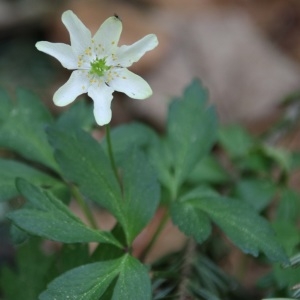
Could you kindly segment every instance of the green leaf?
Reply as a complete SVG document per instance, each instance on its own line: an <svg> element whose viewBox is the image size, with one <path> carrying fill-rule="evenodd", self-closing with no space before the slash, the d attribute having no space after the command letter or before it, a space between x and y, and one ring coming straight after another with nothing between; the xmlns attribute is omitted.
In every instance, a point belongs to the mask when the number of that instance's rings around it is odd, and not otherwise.
<svg viewBox="0 0 300 300"><path fill-rule="evenodd" d="M204 242L209 236L211 232L212 228L210 221L207 214L199 210L195 209L195 206L191 204L182 197L182 201L176 201L172 202L171 207L170 213L173 221L176 226L184 233L188 236L192 236L198 243ZM187 196L188 198L199 197L199 195L207 197L219 195L210 189L205 187L200 187L190 192Z"/></svg>
<svg viewBox="0 0 300 300"><path fill-rule="evenodd" d="M60 115L56 122L57 126L65 129L66 130L73 130L73 128L77 128L78 127L86 130L90 130L95 123L94 117L93 114L93 107L84 101L84 99L78 99L76 102L63 113Z"/></svg>
<svg viewBox="0 0 300 300"><path fill-rule="evenodd" d="M247 179L243 179L238 182L235 188L234 194L237 199L241 199L249 204L256 210L259 212L266 208L276 194L277 188L274 183L267 179L260 179L251 178Z"/></svg>
<svg viewBox="0 0 300 300"><path fill-rule="evenodd" d="M225 198L215 198L212 202L211 199L202 199L200 206L202 210L208 213L210 217L244 253L248 253L256 257L260 251L264 252L267 257L271 260L285 262L287 258L282 248L279 244L269 223L259 215L247 205L241 202Z"/></svg>
<svg viewBox="0 0 300 300"><path fill-rule="evenodd" d="M149 276L146 267L142 265L139 261L132 257L128 255L124 257L123 262L120 266L120 271L117 283L116 283L113 295L112 300L120 300L118 299L127 300L148 300L152 299L151 294L151 288Z"/></svg>
<svg viewBox="0 0 300 300"><path fill-rule="evenodd" d="M164 139L161 140L155 132L149 127L141 123L134 122L134 123L127 124L116 127L112 129L111 134L112 147L116 161L119 164L127 158L128 151L134 147L144 150L147 154L147 156L152 166L156 170L156 175L161 183L166 187L171 186L173 179L168 169L171 167L170 158L171 154ZM108 146L105 136L101 143L101 144L105 152L108 153Z"/></svg>
<svg viewBox="0 0 300 300"><path fill-rule="evenodd" d="M275 161L284 171L288 172L291 170L292 166L292 157L288 151L287 150L278 148L272 147L268 145L263 145L261 149L264 154L265 155L269 158Z"/></svg>
<svg viewBox="0 0 300 300"><path fill-rule="evenodd" d="M99 300L100 298L113 280L118 274L119 269L122 259L112 260L103 262L84 265L71 270L58 277L49 284L46 291L39 296L39 300L67 299L72 300L72 299L89 300Z"/></svg>
<svg viewBox="0 0 300 300"><path fill-rule="evenodd" d="M295 225L285 221L276 221L272 223L272 226L276 232L278 237L278 240L280 240L287 254L287 255L291 256L292 255L297 251L297 247L300 243L300 234L298 229Z"/></svg>
<svg viewBox="0 0 300 300"><path fill-rule="evenodd" d="M49 239L66 243L89 242L95 242L110 243L120 247L120 245L110 233L95 230L88 227L77 217L59 200L51 194L40 189L21 179L17 180L17 187L20 192L28 201L31 205L8 214L8 218L14 222L20 228L32 234Z"/></svg>
<svg viewBox="0 0 300 300"><path fill-rule="evenodd" d="M272 162L269 158L264 155L259 147L254 150L251 150L249 154L238 161L236 165L237 169L241 172L248 173L260 174L265 173L263 174L268 174L273 171L271 171L274 164Z"/></svg>
<svg viewBox="0 0 300 300"><path fill-rule="evenodd" d="M26 90L18 89L17 94L16 104L10 106L10 109L7 113L5 119L0 120L0 146L14 151L23 157L27 159L41 163L57 171L57 165L54 159L51 148L48 143L44 130L46 126L52 122L52 118L48 110L44 106L38 97ZM7 105L7 99L4 97L0 99L0 103L3 102L6 107Z"/></svg>
<svg viewBox="0 0 300 300"><path fill-rule="evenodd" d="M21 178L25 178L34 184L39 186L50 187L58 184L59 182L52 177L44 173L26 165L20 162L10 160L0 159L0 201L5 201L17 196L19 193L16 188L15 181L17 177Z"/></svg>
<svg viewBox="0 0 300 300"><path fill-rule="evenodd" d="M125 232L128 244L130 244L152 218L158 205L160 197L160 187L157 181L154 171L143 153L136 148L134 148L127 152L126 158L121 165L123 184L123 200L120 205L126 221Z"/></svg>
<svg viewBox="0 0 300 300"><path fill-rule="evenodd" d="M40 239L32 238L17 248L15 257L17 266L17 272L12 270L6 266L1 269L0 278L0 283L1 291L4 293L5 299L9 300L28 299L37 299L39 294L45 289L47 278L47 274L53 262L53 256L47 256L42 253Z"/></svg>
<svg viewBox="0 0 300 300"><path fill-rule="evenodd" d="M24 231L18 227L13 224L11 224L10 229L10 233L11 241L12 241L14 245L19 245L23 243L27 240L29 236L27 232Z"/></svg>
<svg viewBox="0 0 300 300"><path fill-rule="evenodd" d="M49 132L50 140L54 147L56 148L55 155L61 167L66 178L78 184L80 189L86 196L95 201L110 211L118 220L124 228L128 245L132 242L134 238L144 227L149 221L153 215L158 204L159 198L159 187L154 172L142 153L137 150L127 152L126 159L122 164L123 188L123 196L108 159L98 142L93 139L86 133L80 130L76 130L73 134L67 134L57 129L52 128Z"/></svg>
<svg viewBox="0 0 300 300"><path fill-rule="evenodd" d="M300 198L299 193L293 190L287 188L282 190L279 204L276 213L276 220L289 223L295 225L296 225L300 211Z"/></svg>
<svg viewBox="0 0 300 300"><path fill-rule="evenodd" d="M61 248L55 252L55 260L51 267L47 273L47 283L49 282L61 274L68 271L72 269L91 262L89 254L90 250L89 244L84 243L76 243L74 244L63 244ZM102 246L106 246L108 244L101 244ZM44 290L46 286L45 284Z"/></svg>
<svg viewBox="0 0 300 300"><path fill-rule="evenodd" d="M215 184L222 184L226 183L230 180L230 176L220 164L216 158L214 156L210 155L205 157L198 163L196 165L194 169L189 175L187 180L189 183L196 184L202 183Z"/></svg>
<svg viewBox="0 0 300 300"><path fill-rule="evenodd" d="M112 245L108 244L99 244L92 254L91 258L91 262L96 262L110 260L118 258L124 255L124 250L116 247Z"/></svg>
<svg viewBox="0 0 300 300"><path fill-rule="evenodd" d="M254 140L248 132L243 128L239 126L235 125L230 125L225 127L221 127L219 130L219 136L218 134L220 144L222 145L232 158L241 158L248 155L249 151L253 148L254 144Z"/></svg>
<svg viewBox="0 0 300 300"><path fill-rule="evenodd" d="M248 204L232 199L214 195L200 189L198 189L184 196L181 200L183 204L192 206L195 210L201 212L198 217L201 218L205 214L223 230L232 242L236 245L244 252L257 257L259 251L263 251L268 258L274 261L286 262L287 258L282 248L275 237L274 232L268 222L257 214ZM191 232L194 237L196 232Z"/></svg>
<svg viewBox="0 0 300 300"><path fill-rule="evenodd" d="M141 148L145 148L151 144L153 139L157 137L155 133L150 127L140 123L135 122L133 123L127 124L116 127L112 129L111 134L111 138L112 146L115 157L117 161L120 161L127 151L133 147ZM108 147L106 137L104 137L101 143L103 150L107 152Z"/></svg>
<svg viewBox="0 0 300 300"><path fill-rule="evenodd" d="M58 128L53 127L48 129L49 139L55 150L55 156L62 170L64 177L78 185L82 193L108 210L124 225L123 215L120 209L120 204L122 201L122 197L120 188L109 161L108 158L97 141L94 139L87 133L80 129L76 129L71 132L65 132Z"/></svg>
<svg viewBox="0 0 300 300"><path fill-rule="evenodd" d="M278 264L275 264L273 268L274 276L275 280L277 284L280 289L287 288L291 289L292 286L299 284L300 272L300 268L282 268L282 266Z"/></svg>
<svg viewBox="0 0 300 300"><path fill-rule="evenodd" d="M299 169L300 165L300 151L295 151L295 150L291 152L290 151L291 169L294 170Z"/></svg>
<svg viewBox="0 0 300 300"><path fill-rule="evenodd" d="M265 299L261 299L264 300L295 300L295 298L263 298Z"/></svg>
<svg viewBox="0 0 300 300"><path fill-rule="evenodd" d="M187 177L194 168L195 164L210 150L216 139L217 131L217 120L215 112L212 107L207 107L207 91L201 85L199 81L194 80L191 85L187 87L182 98L173 101L170 106L168 117L167 129L169 146L172 152L174 168L174 185L178 187Z"/></svg>
<svg viewBox="0 0 300 300"><path fill-rule="evenodd" d="M200 211L195 209L193 205L188 202L181 202L177 201L172 203L170 212L171 214L173 223L185 234L188 236L192 236L197 242L201 244L203 242L208 238L211 233L212 225L211 227L210 221L207 215Z"/></svg>
<svg viewBox="0 0 300 300"><path fill-rule="evenodd" d="M7 93L4 89L0 88L0 103L1 107L0 114L0 125L6 119L9 114L11 109L12 103L10 99L10 98Z"/></svg>
<svg viewBox="0 0 300 300"><path fill-rule="evenodd" d="M174 182L173 177L170 171L172 168L172 152L167 143L166 139L157 137L153 139L152 143L147 152L151 164L155 170L157 175L158 179L163 186L168 189L172 189Z"/></svg>
<svg viewBox="0 0 300 300"><path fill-rule="evenodd" d="M49 284L47 290L40 295L39 299L42 300L64 299L91 300L99 300L114 280L116 280L112 300L142 300L151 300L151 289L150 280L145 267L137 260L127 254L121 258L85 265L71 270L57 278Z"/></svg>

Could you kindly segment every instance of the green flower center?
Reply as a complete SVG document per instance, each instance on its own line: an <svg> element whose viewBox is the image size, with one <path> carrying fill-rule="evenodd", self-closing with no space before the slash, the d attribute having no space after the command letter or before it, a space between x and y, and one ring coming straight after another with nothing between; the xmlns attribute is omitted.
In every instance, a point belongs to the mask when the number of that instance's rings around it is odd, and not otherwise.
<svg viewBox="0 0 300 300"><path fill-rule="evenodd" d="M90 74L98 75L99 77L103 76L105 72L109 70L112 67L106 65L106 58L101 58L103 59L97 59L92 62L91 61L91 65Z"/></svg>

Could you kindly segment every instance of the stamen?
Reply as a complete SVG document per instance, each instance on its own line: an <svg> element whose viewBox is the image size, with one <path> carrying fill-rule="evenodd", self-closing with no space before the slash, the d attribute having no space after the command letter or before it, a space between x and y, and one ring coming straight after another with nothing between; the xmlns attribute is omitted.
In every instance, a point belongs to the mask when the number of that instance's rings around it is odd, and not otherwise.
<svg viewBox="0 0 300 300"><path fill-rule="evenodd" d="M98 58L92 62L91 62L90 66L91 65L90 73L92 74L99 75L97 76L102 77L109 69L110 71L111 66L107 66L106 63L106 58L103 58L101 59Z"/></svg>

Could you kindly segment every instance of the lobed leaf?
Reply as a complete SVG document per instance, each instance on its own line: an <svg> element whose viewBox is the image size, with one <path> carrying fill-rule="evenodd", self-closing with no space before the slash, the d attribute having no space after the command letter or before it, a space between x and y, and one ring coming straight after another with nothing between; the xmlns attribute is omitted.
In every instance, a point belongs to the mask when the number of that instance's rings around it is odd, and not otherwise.
<svg viewBox="0 0 300 300"><path fill-rule="evenodd" d="M189 183L196 184L202 183L215 184L223 184L227 183L231 180L230 175L226 171L220 164L216 158L212 155L208 155L198 162L193 170L188 176L187 180Z"/></svg>
<svg viewBox="0 0 300 300"><path fill-rule="evenodd" d="M43 172L37 170L23 163L12 160L6 159L0 159L0 201L5 201L17 196L19 193L16 187L15 182L17 177L21 178L25 178L29 181L36 185L46 187L52 187L56 185L61 184L57 180Z"/></svg>
<svg viewBox="0 0 300 300"><path fill-rule="evenodd" d="M208 153L216 139L217 133L217 120L215 112L212 107L207 107L207 92L198 81L194 80L191 85L187 87L182 98L173 101L170 106L167 125L168 141L169 146L172 152L173 161L174 181L178 187L187 177L194 168L195 164L204 156Z"/></svg>
<svg viewBox="0 0 300 300"><path fill-rule="evenodd" d="M112 283L115 283L112 300L142 300L151 300L151 289L150 280L145 267L138 261L127 254L122 257L117 259L94 263L82 266L69 271L57 278L49 284L47 290L42 293L39 298L41 300L65 299L88 300L99 300Z"/></svg>
<svg viewBox="0 0 300 300"><path fill-rule="evenodd" d="M135 148L127 152L126 158L121 165L123 184L123 201L120 203L121 209L124 214L124 218L127 223L125 229L128 244L130 244L137 235L147 224L153 216L159 203L160 195L160 188L153 170L143 153L136 148Z"/></svg>
<svg viewBox="0 0 300 300"><path fill-rule="evenodd" d="M265 179L248 178L246 179L241 179L236 185L234 194L236 198L240 199L246 202L253 207L256 211L260 212L267 207L274 197L276 193L277 189L276 185L272 181Z"/></svg>
<svg viewBox="0 0 300 300"><path fill-rule="evenodd" d="M172 167L173 163L172 158L172 152L165 138L161 138L155 137L151 145L148 150L148 156L151 163L156 172L158 179L163 186L171 190L176 189L176 185L174 188L174 181L173 174L171 174Z"/></svg>
<svg viewBox="0 0 300 300"><path fill-rule="evenodd" d="M50 127L48 131L49 140L55 150L55 156L62 170L62 172L66 179L78 185L83 194L92 200L96 202L111 212L121 223L124 222L122 213L120 210L120 205L122 197L120 188L109 161L106 155L98 142L87 133L80 129L74 129L74 131L68 133L56 127Z"/></svg>
<svg viewBox="0 0 300 300"><path fill-rule="evenodd" d="M186 202L181 202L177 201L172 203L171 207L171 211L172 219L174 223L182 232L188 236L192 236L198 243L202 243L208 238L211 233L212 227L210 221L208 217L205 213L195 209L193 205Z"/></svg>
<svg viewBox="0 0 300 300"><path fill-rule="evenodd" d="M254 145L254 140L246 130L239 126L235 125L228 125L230 126L223 127L219 129L218 137L221 144L229 154L232 158L239 158L247 156Z"/></svg>
<svg viewBox="0 0 300 300"><path fill-rule="evenodd" d="M87 226L77 217L59 200L55 196L36 187L22 179L18 179L17 182L17 187L20 192L28 201L30 205L8 214L8 218L13 221L15 225L30 233L44 238L67 243L90 242L96 242L109 243L120 247L120 245L110 233L100 231L92 229Z"/></svg>
<svg viewBox="0 0 300 300"><path fill-rule="evenodd" d="M287 258L281 246L278 242L270 225L267 221L256 213L248 204L232 199L214 195L200 189L198 189L183 197L182 196L181 202L183 206L189 206L189 210L194 209L199 215L199 219L203 218L203 213L221 228L233 243L239 247L244 252L252 255L257 256L260 251L264 252L267 257L274 261L286 262ZM196 227L188 227L192 230L188 231L195 239L199 239L198 232L200 229ZM190 221L191 220L185 219L186 224L184 226L185 229Z"/></svg>
<svg viewBox="0 0 300 300"><path fill-rule="evenodd" d="M51 143L55 149L55 156L63 171L66 178L77 184L84 195L106 208L116 217L123 227L126 237L127 243L130 244L136 236L146 225L152 217L157 207L159 199L159 187L154 173L150 165L143 154L135 148L129 150L124 157L126 158L121 164L121 168L123 180L123 193L122 193L107 156L102 149L99 143L82 130L75 130L71 135L54 128L49 129L49 136Z"/></svg>

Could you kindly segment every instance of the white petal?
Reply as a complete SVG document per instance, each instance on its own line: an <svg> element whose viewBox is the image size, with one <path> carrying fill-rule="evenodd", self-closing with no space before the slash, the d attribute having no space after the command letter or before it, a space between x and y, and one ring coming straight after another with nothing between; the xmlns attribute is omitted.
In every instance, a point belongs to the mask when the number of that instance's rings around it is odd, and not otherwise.
<svg viewBox="0 0 300 300"><path fill-rule="evenodd" d="M70 45L68 45L61 43L53 43L45 41L41 41L36 43L36 47L38 50L50 55L56 58L62 65L64 67L68 69L76 69L77 67L77 60L74 54Z"/></svg>
<svg viewBox="0 0 300 300"><path fill-rule="evenodd" d="M116 52L117 62L115 62L123 67L128 67L132 65L133 63L138 61L146 52L151 50L155 48L158 44L158 41L156 35L152 34L150 34L131 45L130 46L124 45L118 48Z"/></svg>
<svg viewBox="0 0 300 300"><path fill-rule="evenodd" d="M98 85L91 85L88 90L88 95L93 99L94 103L94 114L97 124L102 125L100 126L107 124L111 121L112 114L111 109L111 102L113 98L112 94L114 91L112 88L103 83L104 84Z"/></svg>
<svg viewBox="0 0 300 300"><path fill-rule="evenodd" d="M95 51L97 51L99 55L104 55L102 56L108 55L117 48L117 45L119 41L122 30L122 24L121 20L117 17L116 16L112 16L105 21L104 22L100 27L96 33L93 38L95 42L95 46L99 49Z"/></svg>
<svg viewBox="0 0 300 300"><path fill-rule="evenodd" d="M55 105L60 106L65 106L71 103L72 102L80 95L87 92L90 83L89 82L86 71L78 70L74 70L76 71L73 71L68 81L55 92L53 99Z"/></svg>
<svg viewBox="0 0 300 300"><path fill-rule="evenodd" d="M114 76L112 80L108 83L114 90L125 93L127 95L132 98L137 99L143 99L147 98L152 95L152 90L148 83L142 78L134 73L125 68L115 68L112 70L118 74L118 76Z"/></svg>
<svg viewBox="0 0 300 300"><path fill-rule="evenodd" d="M68 10L68 11L64 12L62 16L62 21L66 27L69 32L70 36L71 44L73 50L76 55L80 55L84 53L84 52L91 44L91 32L86 27L72 11Z"/></svg>

